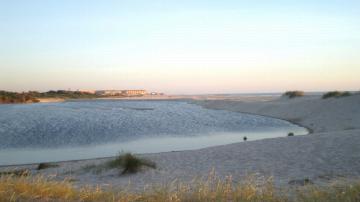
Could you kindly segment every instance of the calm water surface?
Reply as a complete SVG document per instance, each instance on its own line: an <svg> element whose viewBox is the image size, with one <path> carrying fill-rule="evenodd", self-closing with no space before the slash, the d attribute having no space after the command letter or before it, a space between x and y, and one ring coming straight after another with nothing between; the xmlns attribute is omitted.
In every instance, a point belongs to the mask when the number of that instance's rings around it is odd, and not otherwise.
<svg viewBox="0 0 360 202"><path fill-rule="evenodd" d="M0 165L31 163L53 161L69 160L112 156L121 151L127 151L137 153L147 153L182 150L195 149L243 141L243 137L247 136L248 140L253 140L286 136L288 132L293 132L297 135L302 135L307 133L306 129L282 120L259 116L219 110L211 110L195 105L180 101L130 101L108 100L97 100L95 101L72 101L60 103L45 103L21 105L0 105Z"/></svg>

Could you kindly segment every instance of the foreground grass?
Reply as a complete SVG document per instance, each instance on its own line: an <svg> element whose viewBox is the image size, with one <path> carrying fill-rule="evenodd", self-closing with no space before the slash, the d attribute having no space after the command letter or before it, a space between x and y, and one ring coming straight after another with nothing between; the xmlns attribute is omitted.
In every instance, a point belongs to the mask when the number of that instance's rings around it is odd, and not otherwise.
<svg viewBox="0 0 360 202"><path fill-rule="evenodd" d="M290 201L301 202L334 202L341 201L353 202L360 201L360 182L349 185L332 186L324 187L306 186L301 189L292 189L287 191L275 189L270 179L260 184L250 179L243 182L235 184L230 177L222 180L212 175L207 179L203 180L195 180L191 183L187 184L183 184L179 182L174 182L165 186L150 189L139 192L133 192L126 190L104 190L99 187L86 187L78 189L73 186L70 181L63 181L59 182L40 176L9 176L0 178L0 201L103 201L141 201L156 202L167 201L171 202L184 201L191 201L195 202L206 201L225 201L256 202L286 202Z"/></svg>

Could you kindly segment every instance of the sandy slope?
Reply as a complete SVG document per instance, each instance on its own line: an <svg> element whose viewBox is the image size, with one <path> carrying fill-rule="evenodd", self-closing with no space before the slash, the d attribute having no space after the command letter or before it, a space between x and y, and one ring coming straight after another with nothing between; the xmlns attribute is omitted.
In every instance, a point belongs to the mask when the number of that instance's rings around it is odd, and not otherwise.
<svg viewBox="0 0 360 202"><path fill-rule="evenodd" d="M240 112L246 112L275 117L288 120L306 126L316 132L339 131L360 128L360 95L353 95L355 96L340 98L322 99L318 96L307 96L305 97L292 99L282 98L276 100L265 102L248 102L211 100L198 102L202 106L214 109L223 109Z"/></svg>
<svg viewBox="0 0 360 202"><path fill-rule="evenodd" d="M312 134L304 136L287 137L245 142L190 151L160 153L141 155L156 162L159 169L154 170L150 169L134 175L119 176L117 170L111 170L98 173L87 172L83 169L85 165L100 164L109 159L98 159L82 161L62 162L58 168L52 168L40 172L44 174L54 174L59 179L70 177L76 180L75 184L80 186L86 184L99 184L103 186L115 186L119 185L126 186L130 181L133 187L142 189L146 184L159 184L168 183L176 179L187 181L197 177L205 176L213 169L221 176L232 175L235 181L241 180L245 176L251 174L258 176L273 176L276 184L285 186L291 180L309 178L316 183L322 183L334 179L344 177L350 179L360 176L360 94L349 97L324 100L316 96L310 96L302 98L290 99L282 98L257 101L253 99L243 99L239 98L223 100L219 99L203 100L194 100L190 102L214 109L222 109L240 112L253 113L286 119L305 126L313 130ZM34 169L36 165L28 166L36 173Z"/></svg>

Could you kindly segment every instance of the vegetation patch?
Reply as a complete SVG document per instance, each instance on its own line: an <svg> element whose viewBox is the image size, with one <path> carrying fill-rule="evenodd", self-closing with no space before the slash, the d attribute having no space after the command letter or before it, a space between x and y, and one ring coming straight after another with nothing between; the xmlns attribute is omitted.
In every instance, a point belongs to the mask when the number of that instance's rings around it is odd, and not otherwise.
<svg viewBox="0 0 360 202"><path fill-rule="evenodd" d="M146 159L140 158L130 153L123 153L125 154L120 154L113 160L108 162L107 165L110 168L116 168L121 169L121 174L134 173L138 172L143 167L145 167L156 168L156 164Z"/></svg>
<svg viewBox="0 0 360 202"><path fill-rule="evenodd" d="M49 91L41 93L39 92L33 91L27 92L29 93L36 97L41 98L54 98L73 99L86 99L102 97L98 95L86 92L76 91L59 90L55 91L51 90L52 91Z"/></svg>
<svg viewBox="0 0 360 202"><path fill-rule="evenodd" d="M289 138L290 136L294 136L294 133L293 132L289 132L288 134Z"/></svg>
<svg viewBox="0 0 360 202"><path fill-rule="evenodd" d="M330 91L332 92L328 92L324 94L323 94L322 98L325 99L335 97L335 98L344 97L351 96L352 94L350 92L346 91Z"/></svg>
<svg viewBox="0 0 360 202"><path fill-rule="evenodd" d="M120 174L130 174L135 173L139 171L144 167L149 167L155 169L157 165L153 162L149 160L142 158L137 157L134 155L130 153L121 153L113 160L108 161L104 164L90 164L86 165L81 168L84 172L91 172L95 174L101 174L103 171L111 169L118 169L121 171Z"/></svg>
<svg viewBox="0 0 360 202"><path fill-rule="evenodd" d="M302 91L288 91L284 93L283 96L285 96L289 98L293 98L300 97L304 96L304 92Z"/></svg>
<svg viewBox="0 0 360 202"><path fill-rule="evenodd" d="M3 91L0 91L0 103L7 103L11 104L20 103L35 103L40 101L35 97L27 93L19 93Z"/></svg>
<svg viewBox="0 0 360 202"><path fill-rule="evenodd" d="M59 90L57 91L39 92L35 91L23 92L21 93L4 91L0 91L0 104L3 103L9 104L22 103L36 103L40 101L39 99L44 98L51 98L72 99L86 99L102 97L102 96L85 92L75 91L71 91Z"/></svg>

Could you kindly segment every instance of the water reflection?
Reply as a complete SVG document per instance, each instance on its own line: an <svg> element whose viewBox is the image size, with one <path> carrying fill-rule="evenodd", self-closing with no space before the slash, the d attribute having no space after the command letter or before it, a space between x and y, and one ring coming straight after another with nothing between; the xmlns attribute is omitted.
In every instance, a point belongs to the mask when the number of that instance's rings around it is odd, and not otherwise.
<svg viewBox="0 0 360 202"><path fill-rule="evenodd" d="M223 145L238 142L242 142L244 136L248 137L248 141L277 137L286 137L288 131L278 130L277 131L252 133L231 133L215 134L203 136L189 137L164 137L141 139L135 141L131 141L123 143L118 143L95 145L83 147L62 148L52 149L10 149L1 151L0 156L0 165L24 164L29 163L33 163L57 161L72 160L94 158L115 156L119 152L123 151L137 153L151 153L188 150L199 149L212 146ZM303 135L307 134L307 131L301 128L298 128L294 131L295 135Z"/></svg>

